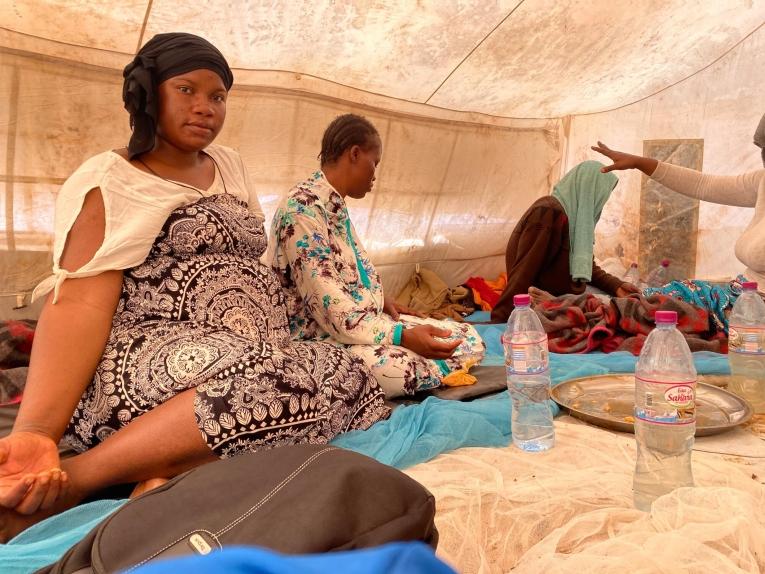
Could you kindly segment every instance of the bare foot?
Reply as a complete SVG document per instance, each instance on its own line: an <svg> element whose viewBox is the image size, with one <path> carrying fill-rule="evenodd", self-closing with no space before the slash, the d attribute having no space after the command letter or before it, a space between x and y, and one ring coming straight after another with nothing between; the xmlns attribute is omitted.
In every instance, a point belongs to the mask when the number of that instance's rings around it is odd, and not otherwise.
<svg viewBox="0 0 765 574"><path fill-rule="evenodd" d="M528 288L528 293L532 301L535 305L543 302L553 300L555 297L548 292L533 286Z"/></svg>
<svg viewBox="0 0 765 574"><path fill-rule="evenodd" d="M168 482L169 479L165 478L155 478L142 481L138 483L132 492L129 498L133 499Z"/></svg>

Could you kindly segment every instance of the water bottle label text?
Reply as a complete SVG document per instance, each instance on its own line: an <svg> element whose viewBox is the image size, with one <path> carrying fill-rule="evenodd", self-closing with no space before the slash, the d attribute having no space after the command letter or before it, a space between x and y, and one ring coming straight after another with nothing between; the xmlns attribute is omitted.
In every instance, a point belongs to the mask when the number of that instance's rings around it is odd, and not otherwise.
<svg viewBox="0 0 765 574"><path fill-rule="evenodd" d="M752 354L765 354L765 330L761 329L735 326L731 325L729 329L729 351L734 352Z"/></svg>
<svg viewBox="0 0 765 574"><path fill-rule="evenodd" d="M681 425L695 422L696 416L695 400L696 394L696 381L676 382L653 381L636 377L636 383L645 391L636 395L635 416L647 422L660 424Z"/></svg>

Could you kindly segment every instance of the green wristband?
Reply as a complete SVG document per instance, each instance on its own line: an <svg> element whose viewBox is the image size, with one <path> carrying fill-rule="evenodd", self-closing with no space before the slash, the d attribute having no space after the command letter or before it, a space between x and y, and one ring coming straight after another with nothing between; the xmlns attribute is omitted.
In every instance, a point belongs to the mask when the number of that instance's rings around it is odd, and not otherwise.
<svg viewBox="0 0 765 574"><path fill-rule="evenodd" d="M401 340L404 327L402 323L397 323L394 328L393 332L392 341L393 344L399 346L401 345Z"/></svg>

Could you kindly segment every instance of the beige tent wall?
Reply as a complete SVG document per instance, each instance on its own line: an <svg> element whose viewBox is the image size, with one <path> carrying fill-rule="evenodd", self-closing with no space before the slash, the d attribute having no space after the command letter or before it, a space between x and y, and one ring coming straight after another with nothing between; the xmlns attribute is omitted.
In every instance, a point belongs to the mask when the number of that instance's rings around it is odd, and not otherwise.
<svg viewBox="0 0 765 574"><path fill-rule="evenodd" d="M633 153L642 153L644 140L663 139L704 139L703 171L716 174L735 174L762 168L759 150L752 143L753 133L765 109L763 93L762 71L765 67L765 28L761 28L724 56L701 72L645 100L610 112L571 117L564 162L567 169L586 158L609 161L590 149L599 139L613 148ZM721 278L734 276L746 267L735 259L734 244L752 218L754 210L701 203L699 211L696 276L702 278ZM596 256L602 260L617 256L625 266L639 258L638 249L641 173L633 171L619 173L620 182L605 209L596 231Z"/></svg>
<svg viewBox="0 0 765 574"><path fill-rule="evenodd" d="M70 0L17 0L0 4L0 318L36 314L36 309L9 311L48 271L55 197L61 182L89 155L125 145L129 132L121 101L121 70L138 47L156 33L181 29L205 35L228 56L237 77L221 142L239 149L251 172L268 219L283 193L314 170L322 131L333 116L350 111L370 116L383 135L384 153L375 191L361 202L351 202L352 216L390 292L396 293L418 262L430 266L454 286L474 274L496 276L503 268L503 254L509 234L524 210L574 164L595 155L588 147L599 138L618 148L640 152L646 139L704 139L704 169L714 173L734 173L760 166L750 137L762 110L764 0L646 0L637 11L630 0L526 0L392 1L229 0L191 4L168 0L77 2ZM732 247L752 214L748 210L701 205L695 274L715 278L740 272ZM629 263L638 256L640 174L625 174L598 227L597 257Z"/></svg>
<svg viewBox="0 0 765 574"><path fill-rule="evenodd" d="M227 122L218 142L239 149L252 176L269 223L279 199L295 184L316 169L322 131L335 116L351 111L369 116L382 135L385 149L373 193L363 200L350 203L354 221L389 291L396 294L418 262L431 267L453 286L476 274L492 277L504 270L504 249L511 230L528 205L538 197L547 193L560 168L559 124L556 120L522 121L503 120L492 125L425 115L411 111L411 104L402 111L359 104L291 89L238 85L229 99ZM130 133L121 103L121 74L117 71L56 58L8 50L0 52L0 103L0 149L3 159L0 195L5 216L0 222L0 283L2 317L36 314L37 308L11 312L18 294L28 293L48 271L55 197L60 184L84 159L101 151L124 146Z"/></svg>

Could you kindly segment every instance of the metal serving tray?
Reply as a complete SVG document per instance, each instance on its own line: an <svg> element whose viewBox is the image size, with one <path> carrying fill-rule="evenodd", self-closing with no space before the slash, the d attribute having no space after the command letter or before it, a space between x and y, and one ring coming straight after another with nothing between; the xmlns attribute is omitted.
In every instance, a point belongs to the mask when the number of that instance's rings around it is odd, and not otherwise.
<svg viewBox="0 0 765 574"><path fill-rule="evenodd" d="M554 386L551 393L552 399L573 416L598 426L625 432L634 432L633 426L634 392L634 373L615 374L617 373L576 378ZM697 409L696 436L704 436L724 432L749 421L753 415L753 409L747 401L722 388L725 382L722 376L710 377L712 384L705 384L705 376L700 376L696 399Z"/></svg>

